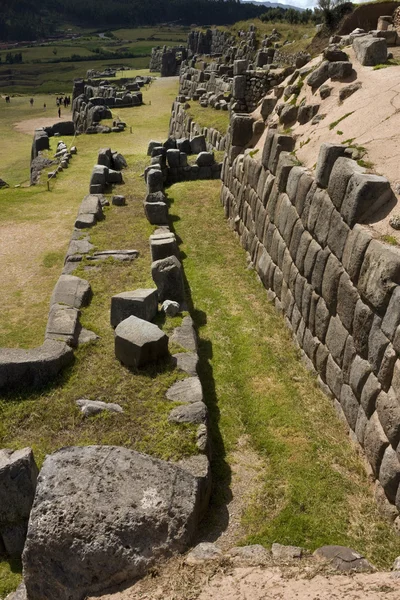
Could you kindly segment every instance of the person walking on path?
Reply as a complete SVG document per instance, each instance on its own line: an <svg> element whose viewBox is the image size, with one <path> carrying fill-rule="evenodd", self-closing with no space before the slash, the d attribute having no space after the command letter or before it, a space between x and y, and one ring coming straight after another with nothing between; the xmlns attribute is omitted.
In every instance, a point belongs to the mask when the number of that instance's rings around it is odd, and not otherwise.
<svg viewBox="0 0 400 600"><path fill-rule="evenodd" d="M33 108L34 100L31 96L30 101L31 108L32 106Z"/></svg>
<svg viewBox="0 0 400 600"><path fill-rule="evenodd" d="M58 117L61 118L61 109L59 106L58 111Z"/></svg>

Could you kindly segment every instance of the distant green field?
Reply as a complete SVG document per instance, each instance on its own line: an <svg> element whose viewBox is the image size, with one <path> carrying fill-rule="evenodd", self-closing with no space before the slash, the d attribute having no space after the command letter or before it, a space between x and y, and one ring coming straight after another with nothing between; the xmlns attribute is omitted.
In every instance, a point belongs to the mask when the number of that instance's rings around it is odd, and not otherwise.
<svg viewBox="0 0 400 600"><path fill-rule="evenodd" d="M152 46L172 46L186 43L189 28L149 27L148 28L122 29L106 33L104 37L95 32L82 31L82 36L74 40L64 40L0 51L0 94L32 93L54 93L58 94L71 92L73 78L83 77L88 69L101 70L108 66L128 66L134 69L148 69ZM8 52L22 54L23 64L5 64ZM130 58L121 57L121 53L130 53ZM109 55L115 54L115 58Z"/></svg>

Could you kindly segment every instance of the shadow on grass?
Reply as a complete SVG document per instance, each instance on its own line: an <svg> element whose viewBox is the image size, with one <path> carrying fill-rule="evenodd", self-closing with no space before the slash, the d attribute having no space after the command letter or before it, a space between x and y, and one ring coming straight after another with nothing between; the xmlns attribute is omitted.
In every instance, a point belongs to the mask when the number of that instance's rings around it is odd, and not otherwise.
<svg viewBox="0 0 400 600"><path fill-rule="evenodd" d="M216 541L227 528L229 523L229 514L227 506L232 499L231 485L231 470L229 464L225 461L226 453L223 439L219 430L220 413L211 363L213 355L212 342L203 339L198 334L198 349L199 361L197 370L203 389L204 398L209 414L209 430L211 437L211 451L212 491L208 510L199 528L197 536L197 542L206 541ZM197 331L207 323L207 314L203 311L195 308L190 285L185 273L183 264L183 275L187 308L194 322ZM180 219L171 214L169 218L170 229L176 236L178 244L182 243L181 237L177 236L172 224ZM170 207L174 202L174 198L168 197ZM186 254L181 251L181 259L186 258Z"/></svg>

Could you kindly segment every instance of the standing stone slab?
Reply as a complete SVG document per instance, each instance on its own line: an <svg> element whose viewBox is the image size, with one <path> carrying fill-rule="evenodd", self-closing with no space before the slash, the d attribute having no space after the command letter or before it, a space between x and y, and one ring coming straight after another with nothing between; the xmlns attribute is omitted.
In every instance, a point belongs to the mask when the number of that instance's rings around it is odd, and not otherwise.
<svg viewBox="0 0 400 600"><path fill-rule="evenodd" d="M162 302L165 300L173 300L179 303L182 303L184 299L184 292L182 266L179 260L174 256L169 257L153 262L151 267L152 273L152 277L157 287L158 291L159 301Z"/></svg>
<svg viewBox="0 0 400 600"><path fill-rule="evenodd" d="M15 451L4 449L0 449L0 540L8 556L17 557L21 555L25 541L28 520L35 493L38 470L30 447Z"/></svg>
<svg viewBox="0 0 400 600"><path fill-rule="evenodd" d="M152 203L144 202L144 208L146 216L150 223L154 225L168 225L168 205L164 202L150 202Z"/></svg>
<svg viewBox="0 0 400 600"><path fill-rule="evenodd" d="M319 153L316 171L316 176L315 178L318 185L325 188L328 186L330 175L335 162L340 156L344 156L345 148L343 145L329 143L325 143L321 145Z"/></svg>
<svg viewBox="0 0 400 600"><path fill-rule="evenodd" d="M168 337L159 327L149 322L134 316L130 316L119 324L115 330L115 357L128 367L143 367L149 363L154 362L168 354Z"/></svg>
<svg viewBox="0 0 400 600"><path fill-rule="evenodd" d="M158 298L156 289L136 289L138 290L123 292L112 297L111 302L111 326L115 328L120 322L126 319L131 315L147 321L152 321L157 314L158 306Z"/></svg>
<svg viewBox="0 0 400 600"><path fill-rule="evenodd" d="M64 342L71 346L76 346L78 341L79 331L79 310L75 308L56 303L52 305L50 310L45 334L45 338Z"/></svg>
<svg viewBox="0 0 400 600"><path fill-rule="evenodd" d="M82 600L88 596L99 593L109 587L143 576L156 559L184 551L194 535L199 515L199 489L196 477L175 465L124 448L112 446L66 447L46 458L38 480L37 492L29 523L28 535L23 557L25 583L29 600L40 600L56 597L60 600Z"/></svg>

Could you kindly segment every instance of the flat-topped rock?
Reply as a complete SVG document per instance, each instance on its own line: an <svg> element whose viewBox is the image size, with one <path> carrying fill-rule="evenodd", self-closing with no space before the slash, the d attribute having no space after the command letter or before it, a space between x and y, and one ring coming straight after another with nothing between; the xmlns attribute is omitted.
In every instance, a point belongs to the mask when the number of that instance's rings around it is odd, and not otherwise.
<svg viewBox="0 0 400 600"><path fill-rule="evenodd" d="M0 449L0 540L8 556L17 557L21 555L25 541L29 515L34 499L38 471L31 448L25 448L20 450Z"/></svg>
<svg viewBox="0 0 400 600"><path fill-rule="evenodd" d="M75 223L75 227L79 229L91 228L92 227L97 224L97 220L94 214L79 214L76 219Z"/></svg>
<svg viewBox="0 0 400 600"><path fill-rule="evenodd" d="M199 359L197 354L192 352L180 352L182 353L177 353L173 355L174 365L175 363L176 368L188 374L193 376L197 375L197 367Z"/></svg>
<svg viewBox="0 0 400 600"><path fill-rule="evenodd" d="M168 420L171 422L180 423L184 423L203 424L207 423L208 417L208 413L206 405L202 402L194 402L196 403L186 404L177 407L171 410L169 414Z"/></svg>
<svg viewBox="0 0 400 600"><path fill-rule="evenodd" d="M128 250L110 250L98 252L95 252L91 255L87 257L90 261L105 260L111 258L115 260L128 261L136 260L139 255L139 251L134 249L130 249Z"/></svg>
<svg viewBox="0 0 400 600"><path fill-rule="evenodd" d="M126 205L126 201L125 196L121 195L114 195L112 198L112 204L116 206L124 206Z"/></svg>
<svg viewBox="0 0 400 600"><path fill-rule="evenodd" d="M91 214L95 216L96 220L100 220L103 218L103 214L102 205L99 195L90 194L85 196L80 206L78 213L79 215L86 214Z"/></svg>
<svg viewBox="0 0 400 600"><path fill-rule="evenodd" d="M318 558L328 561L331 567L335 568L336 570L346 572L350 571L365 572L369 572L375 570L373 566L359 553L351 548L335 545L327 545L315 550L314 555Z"/></svg>
<svg viewBox="0 0 400 600"><path fill-rule="evenodd" d="M127 291L113 296L111 300L111 314L110 318L111 324L114 328L122 321L132 315L147 321L152 321L157 314L158 306L158 298L157 289L139 289L132 291Z"/></svg>
<svg viewBox="0 0 400 600"><path fill-rule="evenodd" d="M53 291L50 302L51 305L58 303L73 307L78 309L89 304L92 296L92 290L89 282L73 275L61 275Z"/></svg>
<svg viewBox="0 0 400 600"><path fill-rule="evenodd" d="M82 259L82 255L89 253L94 247L88 240L82 239L72 239L67 250L66 261L79 261Z"/></svg>
<svg viewBox="0 0 400 600"><path fill-rule="evenodd" d="M128 367L143 367L149 363L154 362L168 354L168 336L157 326L144 320L134 316L130 316L119 324L115 330L115 357Z"/></svg>
<svg viewBox="0 0 400 600"><path fill-rule="evenodd" d="M78 341L79 331L79 310L73 307L56 303L51 305L45 335L46 339L52 339L62 341L71 346L76 346Z"/></svg>
<svg viewBox="0 0 400 600"><path fill-rule="evenodd" d="M50 381L58 374L61 369L69 364L73 359L73 351L66 343L50 339L46 339L41 346L30 350L5 348L0 348L0 390L4 391L16 388L26 387L31 388L39 387Z"/></svg>
<svg viewBox="0 0 400 600"><path fill-rule="evenodd" d="M144 455L125 448L112 446L65 447L46 458L39 476L35 500L30 517L28 535L23 557L24 576L29 600L42 600L56 597L60 600L82 600L88 596L100 593L111 586L129 582L146 573L156 560L185 550L195 534L200 510L200 492L197 478L179 466Z"/></svg>
<svg viewBox="0 0 400 600"><path fill-rule="evenodd" d="M186 350L196 353L197 351L197 336L194 327L193 321L190 316L186 316L182 321L182 324L174 330L171 340L177 343L181 346Z"/></svg>
<svg viewBox="0 0 400 600"><path fill-rule="evenodd" d="M167 391L166 394L167 399L175 402L186 403L203 402L203 395L201 383L197 375L183 380L175 382Z"/></svg>
<svg viewBox="0 0 400 600"><path fill-rule="evenodd" d="M179 249L176 240L175 236L172 234L167 234L163 236L150 236L150 246L152 261L154 261L169 257L170 256L175 256L179 259Z"/></svg>

